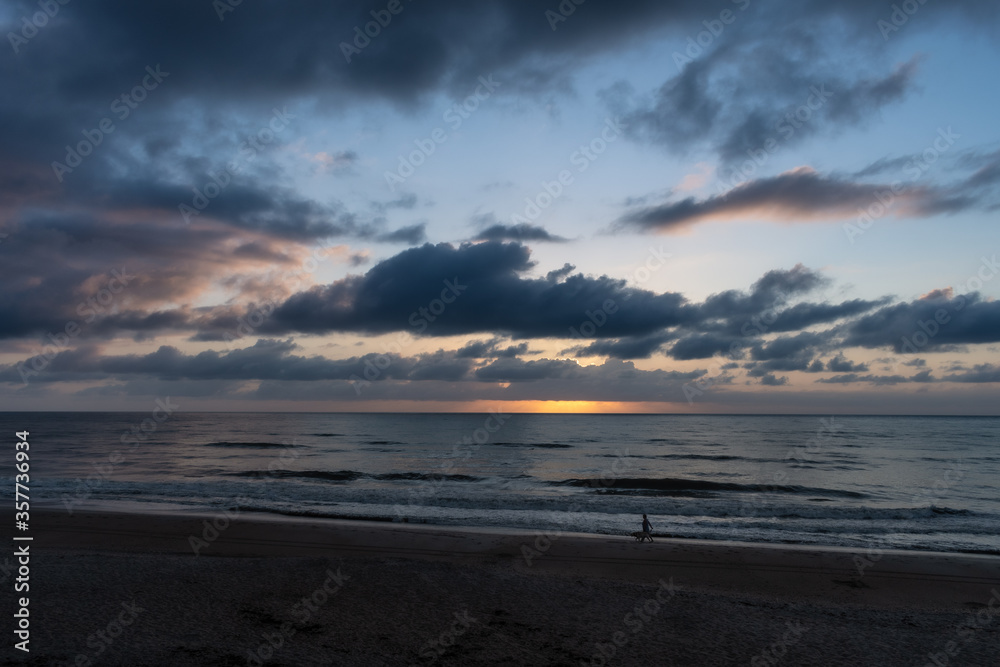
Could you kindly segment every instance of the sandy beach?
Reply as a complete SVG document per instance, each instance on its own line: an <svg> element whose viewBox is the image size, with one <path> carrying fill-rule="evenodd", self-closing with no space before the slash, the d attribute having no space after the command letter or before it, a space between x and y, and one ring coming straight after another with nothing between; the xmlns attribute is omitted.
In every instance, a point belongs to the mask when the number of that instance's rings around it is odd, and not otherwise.
<svg viewBox="0 0 1000 667"><path fill-rule="evenodd" d="M649 545L624 536L520 532L376 522L321 520L250 514L185 515L48 511L35 513L30 586L31 637L29 654L10 648L7 654L23 664L266 665L582 665L996 665L1000 660L1000 558L994 556L746 544L661 538Z"/></svg>

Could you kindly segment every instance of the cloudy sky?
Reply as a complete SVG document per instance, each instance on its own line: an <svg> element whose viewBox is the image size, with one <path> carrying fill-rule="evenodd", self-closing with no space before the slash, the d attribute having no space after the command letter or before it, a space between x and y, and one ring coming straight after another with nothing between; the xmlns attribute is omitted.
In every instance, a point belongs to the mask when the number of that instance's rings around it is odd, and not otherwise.
<svg viewBox="0 0 1000 667"><path fill-rule="evenodd" d="M944 2L702 0L540 1L255 2L154 0L139 3L7 0L2 5L0 132L0 395L5 410L147 410L166 397L187 410L447 410L1000 414L999 130L1000 7L993 0Z"/></svg>

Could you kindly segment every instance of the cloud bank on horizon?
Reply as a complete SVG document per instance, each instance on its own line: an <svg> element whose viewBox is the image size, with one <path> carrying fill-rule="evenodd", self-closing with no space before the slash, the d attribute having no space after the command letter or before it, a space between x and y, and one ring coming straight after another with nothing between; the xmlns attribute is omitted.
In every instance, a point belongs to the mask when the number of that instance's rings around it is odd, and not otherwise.
<svg viewBox="0 0 1000 667"><path fill-rule="evenodd" d="M994 2L912 3L719 1L536 3L521 0L260 4L158 0L127 6L106 1L47 5L16 0L0 12L7 41L0 68L6 94L0 104L0 258L5 269L0 306L0 395L8 409L140 409L158 397L197 398L200 409L464 409L494 403L540 410L578 401L599 409L684 411L996 413L1000 388L1000 309L995 220L1000 204L1000 140L993 115L1000 8Z"/></svg>

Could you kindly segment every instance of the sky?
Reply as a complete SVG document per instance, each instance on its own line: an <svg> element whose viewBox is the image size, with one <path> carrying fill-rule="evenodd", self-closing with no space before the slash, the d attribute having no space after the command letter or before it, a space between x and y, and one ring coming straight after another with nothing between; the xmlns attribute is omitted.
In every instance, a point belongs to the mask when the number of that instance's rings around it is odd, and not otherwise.
<svg viewBox="0 0 1000 667"><path fill-rule="evenodd" d="M1000 414L999 130L1000 5L993 1L731 0L562 0L308 2L7 0L1 4L0 139L0 401L5 411L152 410L166 400L184 410L751 413Z"/></svg>

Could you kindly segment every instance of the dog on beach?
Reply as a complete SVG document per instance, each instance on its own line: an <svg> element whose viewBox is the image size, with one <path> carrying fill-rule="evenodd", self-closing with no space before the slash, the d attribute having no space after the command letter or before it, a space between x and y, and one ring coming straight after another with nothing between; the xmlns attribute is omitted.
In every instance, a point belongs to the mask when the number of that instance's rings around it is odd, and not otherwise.
<svg viewBox="0 0 1000 667"><path fill-rule="evenodd" d="M653 539L650 533L645 531L636 531L631 534L637 542L642 542L646 540L653 542Z"/></svg>

